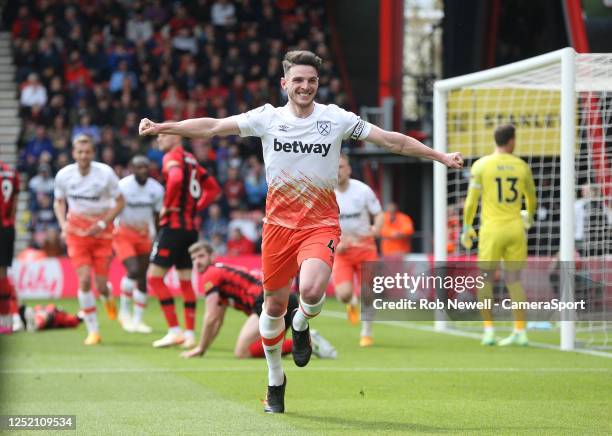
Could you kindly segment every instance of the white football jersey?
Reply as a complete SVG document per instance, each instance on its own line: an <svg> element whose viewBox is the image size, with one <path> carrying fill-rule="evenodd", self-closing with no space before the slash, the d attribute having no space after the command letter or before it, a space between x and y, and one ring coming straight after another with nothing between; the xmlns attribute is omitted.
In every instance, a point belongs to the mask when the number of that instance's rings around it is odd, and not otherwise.
<svg viewBox="0 0 612 436"><path fill-rule="evenodd" d="M91 162L90 172L86 175L82 176L76 163L68 165L60 170L55 177L55 183L54 192L55 198L62 199L66 199L68 206L70 212L87 215L101 215L115 205L115 200L120 194L118 183L118 178L112 168L105 164L98 162Z"/></svg>
<svg viewBox="0 0 612 436"><path fill-rule="evenodd" d="M164 189L160 183L149 177L144 185L139 184L134 175L129 175L119 181L119 188L125 199L125 206L118 218L118 224L139 228L154 226L153 215L160 211L163 203Z"/></svg>
<svg viewBox="0 0 612 436"><path fill-rule="evenodd" d="M371 131L371 125L352 113L344 110L335 105L326 105L315 103L314 112L306 118L297 118L287 106L276 108L268 104L234 117L240 129L240 136L254 136L261 137L268 189L265 222L290 228L311 228L338 225L338 209L334 192L337 182L340 149L342 140L350 138L357 140L365 139Z"/></svg>
<svg viewBox="0 0 612 436"><path fill-rule="evenodd" d="M336 188L335 193L340 212L339 218L342 234L350 234L360 237L368 234L371 226L371 215L377 215L382 211L381 204L372 189L364 183L355 179L349 179L348 188L343 193Z"/></svg>

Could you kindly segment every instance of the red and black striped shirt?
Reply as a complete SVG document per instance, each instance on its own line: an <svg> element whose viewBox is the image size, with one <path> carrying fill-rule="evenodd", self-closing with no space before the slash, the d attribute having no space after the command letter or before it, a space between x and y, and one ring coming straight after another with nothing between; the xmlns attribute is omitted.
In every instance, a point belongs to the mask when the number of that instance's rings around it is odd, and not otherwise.
<svg viewBox="0 0 612 436"><path fill-rule="evenodd" d="M19 178L18 173L7 164L1 161L0 162L0 185L1 189L0 200L0 226L5 227L10 227L14 226L14 210L17 199L17 195L19 191Z"/></svg>
<svg viewBox="0 0 612 436"><path fill-rule="evenodd" d="M218 263L208 267L205 272L201 275L200 280L206 296L214 292L218 292L221 300L221 304L228 305L249 315L253 313L256 299L263 293L263 287L261 279L261 273L257 271L250 271L243 267L237 266L231 266Z"/></svg>
<svg viewBox="0 0 612 436"><path fill-rule="evenodd" d="M163 174L166 187L163 204L167 212L160 219L160 226L176 229L195 230L195 214L206 207L215 200L221 189L216 181L197 161L191 153L185 152L183 148L179 146L166 153L163 159Z"/></svg>

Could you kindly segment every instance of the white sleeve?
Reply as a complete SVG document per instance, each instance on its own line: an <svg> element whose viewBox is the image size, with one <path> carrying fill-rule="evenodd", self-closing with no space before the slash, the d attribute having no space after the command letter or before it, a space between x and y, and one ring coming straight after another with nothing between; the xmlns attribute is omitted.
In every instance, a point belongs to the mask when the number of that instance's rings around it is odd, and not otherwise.
<svg viewBox="0 0 612 436"><path fill-rule="evenodd" d="M163 206L164 189L161 184L160 185L157 181L155 185L157 189L157 196L156 201L154 207L155 212L160 212Z"/></svg>
<svg viewBox="0 0 612 436"><path fill-rule="evenodd" d="M380 203L378 199L372 189L368 185L366 192L365 191L366 205L368 210L371 215L376 215L383 211Z"/></svg>
<svg viewBox="0 0 612 436"><path fill-rule="evenodd" d="M243 137L251 136L260 137L264 135L269 123L270 117L273 110L273 106L269 104L266 104L250 111L231 117L234 118L238 125L240 130L240 136Z"/></svg>
<svg viewBox="0 0 612 436"><path fill-rule="evenodd" d="M66 193L63 174L64 174L61 170L56 176L54 182L54 197L57 199L62 199L66 198Z"/></svg>
<svg viewBox="0 0 612 436"><path fill-rule="evenodd" d="M107 190L111 198L117 198L121 193L119 186L119 180L117 176L110 166L108 169L107 184Z"/></svg>
<svg viewBox="0 0 612 436"><path fill-rule="evenodd" d="M369 135L372 126L370 123L363 120L358 116L341 108L337 108L340 116L340 121L343 131L343 139L363 140Z"/></svg>

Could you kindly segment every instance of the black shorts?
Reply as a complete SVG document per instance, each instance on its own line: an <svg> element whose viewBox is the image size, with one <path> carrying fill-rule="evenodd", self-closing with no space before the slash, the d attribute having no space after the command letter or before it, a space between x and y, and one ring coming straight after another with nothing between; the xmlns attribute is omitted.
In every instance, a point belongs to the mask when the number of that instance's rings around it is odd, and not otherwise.
<svg viewBox="0 0 612 436"><path fill-rule="evenodd" d="M10 267L12 263L14 254L15 228L13 227L0 227L0 267Z"/></svg>
<svg viewBox="0 0 612 436"><path fill-rule="evenodd" d="M198 241L198 232L194 230L173 229L165 227L162 227L157 235L153 245L150 257L150 262L156 265L167 268L174 266L178 269L192 269L192 261L188 250L191 245Z"/></svg>
<svg viewBox="0 0 612 436"><path fill-rule="evenodd" d="M286 329L290 328L292 321L292 314L294 310L299 308L299 299L298 294L293 293L289 295L287 311L284 317ZM260 317L263 310L264 296L263 291L259 296L254 303L254 312Z"/></svg>

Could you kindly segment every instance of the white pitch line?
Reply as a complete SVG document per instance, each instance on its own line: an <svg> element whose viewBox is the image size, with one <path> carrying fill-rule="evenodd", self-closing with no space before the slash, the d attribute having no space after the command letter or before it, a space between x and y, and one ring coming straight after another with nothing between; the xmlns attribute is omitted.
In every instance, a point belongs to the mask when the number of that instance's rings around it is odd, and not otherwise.
<svg viewBox="0 0 612 436"><path fill-rule="evenodd" d="M434 333L439 333L462 337L479 340L482 338L481 334L457 330L445 329L447 330L439 331L435 330L433 326L422 325L406 321L380 321L376 323L378 324L388 325L403 328L424 331ZM578 353L600 357L612 358L612 353L594 350L576 348L571 351ZM557 351L561 351L557 345L529 341L529 347L548 349ZM345 319L346 315L345 313L334 311L322 311L321 315L333 318Z"/></svg>
<svg viewBox="0 0 612 436"><path fill-rule="evenodd" d="M598 373L612 372L612 368L543 367L530 368L512 367L485 367L481 368L473 367L464 368L458 367L440 367L436 368L418 367L323 367L312 366L307 371L324 372L351 373L356 372L387 373ZM145 374L158 373L206 373L229 372L260 372L265 370L264 366L258 367L234 367L212 368L208 367L194 368L156 368L152 367L146 368L49 368L13 369L0 370L0 374L15 375L87 374L130 374L141 373ZM298 372L302 370L295 368L287 368L287 372Z"/></svg>

